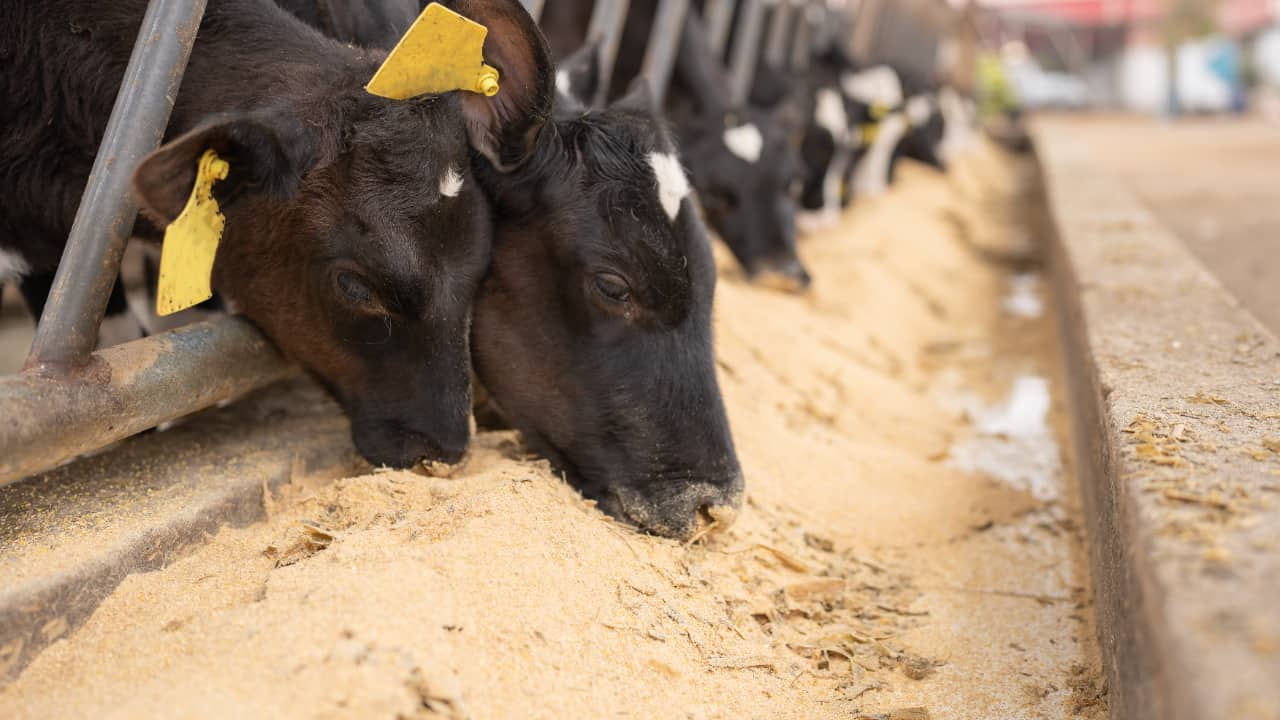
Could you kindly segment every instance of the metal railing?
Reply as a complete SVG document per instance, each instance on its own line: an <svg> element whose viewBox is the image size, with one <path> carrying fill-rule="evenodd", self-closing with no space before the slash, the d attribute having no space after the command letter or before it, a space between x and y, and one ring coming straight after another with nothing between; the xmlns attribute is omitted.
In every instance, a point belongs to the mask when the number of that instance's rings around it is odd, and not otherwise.
<svg viewBox="0 0 1280 720"><path fill-rule="evenodd" d="M98 332L139 208L130 188L133 169L162 142L207 0L150 0L142 25L23 372L0 380L0 485L46 469L157 425L206 408L287 376L293 370L257 330L243 320L227 316L94 353ZM737 105L745 104L768 27L768 61L803 67L820 18L813 10L826 5L820 0L744 0L708 0L706 14L712 48L722 56L734 15L738 15L731 76L732 96ZM679 50L681 33L690 10L688 0L660 0L643 66L656 102L663 102ZM629 4L628 0L598 0L590 24L590 37L600 42L602 94L614 67ZM545 0L521 0L532 15L539 18Z"/></svg>

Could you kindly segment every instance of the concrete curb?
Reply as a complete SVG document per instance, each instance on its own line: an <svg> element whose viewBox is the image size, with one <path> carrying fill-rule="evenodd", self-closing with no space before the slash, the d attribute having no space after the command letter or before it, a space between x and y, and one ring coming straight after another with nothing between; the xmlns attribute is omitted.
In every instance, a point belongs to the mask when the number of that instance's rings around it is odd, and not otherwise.
<svg viewBox="0 0 1280 720"><path fill-rule="evenodd" d="M1280 710L1280 345L1119 182L1098 171L1085 145L1073 139L1068 126L1040 118L1033 131L1054 228L1051 259L1060 305L1076 421L1075 435L1089 531L1101 646L1107 670L1113 719L1277 719Z"/></svg>
<svg viewBox="0 0 1280 720"><path fill-rule="evenodd" d="M0 596L0 688L16 677L46 646L75 631L127 575L163 568L226 526L249 524L265 516L264 492L301 478L330 478L349 473L356 466L347 423L334 404L307 382L296 381L271 388L236 406L201 414L170 430L137 437L108 452L84 458L53 471L0 488Z"/></svg>

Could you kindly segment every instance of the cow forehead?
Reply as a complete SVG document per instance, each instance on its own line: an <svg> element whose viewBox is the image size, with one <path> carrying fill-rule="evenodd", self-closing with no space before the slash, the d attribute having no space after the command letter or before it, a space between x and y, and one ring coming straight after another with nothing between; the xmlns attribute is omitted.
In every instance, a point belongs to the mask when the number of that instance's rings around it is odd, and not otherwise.
<svg viewBox="0 0 1280 720"><path fill-rule="evenodd" d="M905 108L905 112L910 123L917 126L923 124L927 121L933 110L933 106L932 99L927 95L917 95L908 100Z"/></svg>
<svg viewBox="0 0 1280 720"><path fill-rule="evenodd" d="M726 128L723 134L723 141L725 145L733 154L751 164L759 162L763 151L764 139L759 127L752 121L744 124Z"/></svg>
<svg viewBox="0 0 1280 720"><path fill-rule="evenodd" d="M826 130L837 140L843 140L849 131L847 115L843 100L838 92L832 88L824 87L817 91L814 115L814 121L820 127Z"/></svg>
<svg viewBox="0 0 1280 720"><path fill-rule="evenodd" d="M678 159L673 153L651 152L649 156L649 162L657 181L657 191L660 203L672 222L677 218L682 202L690 194L690 186L686 175Z"/></svg>
<svg viewBox="0 0 1280 720"><path fill-rule="evenodd" d="M845 73L841 79L842 89L849 98L867 105L885 105L894 108L903 102L904 93L898 73L888 66L878 66L862 71Z"/></svg>

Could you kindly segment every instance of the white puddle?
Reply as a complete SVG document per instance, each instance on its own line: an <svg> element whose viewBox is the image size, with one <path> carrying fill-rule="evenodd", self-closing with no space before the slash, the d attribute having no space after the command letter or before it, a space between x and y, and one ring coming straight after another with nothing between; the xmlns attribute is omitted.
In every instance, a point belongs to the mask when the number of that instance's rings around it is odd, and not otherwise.
<svg viewBox="0 0 1280 720"><path fill-rule="evenodd" d="M1017 376L1007 400L994 406L984 406L976 396L960 397L958 402L978 432L975 436L952 447L946 462L950 466L967 472L983 474L1030 493L1040 500L1054 500L1060 495L1062 466L1057 440L1048 424L1051 401L1049 382L1046 378L1034 375Z"/></svg>
<svg viewBox="0 0 1280 720"><path fill-rule="evenodd" d="M1030 272L1011 276L1009 280L1009 294L1002 299L1002 308L1008 314L1015 317L1027 319L1040 318L1044 312L1044 303L1039 290L1039 276Z"/></svg>

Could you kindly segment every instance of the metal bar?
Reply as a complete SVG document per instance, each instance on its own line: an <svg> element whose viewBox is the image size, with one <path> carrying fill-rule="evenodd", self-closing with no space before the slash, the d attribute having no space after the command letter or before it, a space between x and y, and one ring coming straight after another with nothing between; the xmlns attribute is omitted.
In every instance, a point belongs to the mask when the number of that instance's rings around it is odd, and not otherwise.
<svg viewBox="0 0 1280 720"><path fill-rule="evenodd" d="M90 370L73 379L50 378L30 373L0 378L0 479L0 486L159 425L211 406L288 376L293 371L273 347L249 322L230 316L188 326L91 354Z"/></svg>
<svg viewBox="0 0 1280 720"><path fill-rule="evenodd" d="M824 6L818 5L824 0L814 0L802 8L795 24L794 33L788 65L792 70L801 71L808 69L813 53L813 42L815 31L822 19Z"/></svg>
<svg viewBox="0 0 1280 720"><path fill-rule="evenodd" d="M716 55L719 62L723 61L731 23L737 4L737 0L707 0L704 11L704 17L709 45Z"/></svg>
<svg viewBox="0 0 1280 720"><path fill-rule="evenodd" d="M689 0L659 0L657 12L643 65L643 75L648 78L656 106L661 107L664 101L679 48L681 37L688 12Z"/></svg>
<svg viewBox="0 0 1280 720"><path fill-rule="evenodd" d="M770 0L745 0L746 4L738 22L732 55L730 85L730 100L733 107L741 108L746 106L755 74L764 26L765 14Z"/></svg>
<svg viewBox="0 0 1280 720"><path fill-rule="evenodd" d="M607 100L622 34L629 6L629 0L597 0L588 29L588 42L599 42L600 52L599 65L600 79L595 97L592 104L597 107L603 106Z"/></svg>
<svg viewBox="0 0 1280 720"><path fill-rule="evenodd" d="M774 9L769 20L769 32L765 48L765 61L771 69L783 69L787 60L793 19L803 14L797 6L800 0L780 0ZM799 22L803 22L802 16Z"/></svg>
<svg viewBox="0 0 1280 720"><path fill-rule="evenodd" d="M541 21L540 20L545 0L521 0L523 6L529 13L535 22Z"/></svg>
<svg viewBox="0 0 1280 720"><path fill-rule="evenodd" d="M131 177L139 162L161 143L204 11L207 0L150 0L109 121L57 271L26 367L47 374L64 376L84 367L97 342L97 332L118 273L125 244L133 228L138 208L131 189Z"/></svg>

